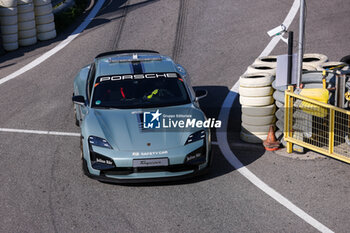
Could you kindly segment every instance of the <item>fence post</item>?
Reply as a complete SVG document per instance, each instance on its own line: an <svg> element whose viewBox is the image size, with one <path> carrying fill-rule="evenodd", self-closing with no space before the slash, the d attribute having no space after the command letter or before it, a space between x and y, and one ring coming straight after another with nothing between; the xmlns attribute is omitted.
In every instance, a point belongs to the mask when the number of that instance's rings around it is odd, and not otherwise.
<svg viewBox="0 0 350 233"><path fill-rule="evenodd" d="M328 150L329 154L333 154L334 150L334 133L335 117L335 110L331 108L330 107L329 120L329 135Z"/></svg>
<svg viewBox="0 0 350 233"><path fill-rule="evenodd" d="M287 153L292 153L292 143L288 141L288 138L291 137L291 132L292 116L293 116L292 112L293 102L291 98L288 94L288 92L293 92L293 86L289 86L288 88L289 89L285 91L285 106L284 125L284 129L285 138L287 138L286 143L287 141Z"/></svg>

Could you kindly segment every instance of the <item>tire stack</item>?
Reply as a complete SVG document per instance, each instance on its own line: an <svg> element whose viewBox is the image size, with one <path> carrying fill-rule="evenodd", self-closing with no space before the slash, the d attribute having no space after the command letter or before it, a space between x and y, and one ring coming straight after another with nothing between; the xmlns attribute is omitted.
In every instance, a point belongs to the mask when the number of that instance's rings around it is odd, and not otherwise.
<svg viewBox="0 0 350 233"><path fill-rule="evenodd" d="M18 25L19 45L22 46L27 46L35 44L37 41L35 24L34 7L32 0L18 0Z"/></svg>
<svg viewBox="0 0 350 233"><path fill-rule="evenodd" d="M246 72L240 77L240 85L239 90L240 98L240 102L242 106L242 120L240 137L243 141L251 143L260 143L267 138L268 133L270 126L274 124L275 120L274 114L276 109L272 95L273 93L273 89L271 85L274 79L276 68L276 56L268 56L255 61L253 64L248 67Z"/></svg>
<svg viewBox="0 0 350 233"><path fill-rule="evenodd" d="M328 60L327 56L320 54L304 54L303 65L303 71L310 71L311 73L304 73L302 77L302 82L305 88L323 88L322 79L322 73L318 72L324 63ZM273 82L272 86L275 90L273 97L275 101L276 107L277 105L277 110L275 114L277 120L276 125L277 130L275 133L277 139L281 141L285 147L286 143L283 139L284 125L284 107L285 97L284 92L287 88L287 86L281 86L277 87L275 82ZM293 151L303 153L304 149L297 145L293 144ZM295 120L298 120L305 122L311 122L311 119L303 119L310 116L302 116ZM303 135L293 135L297 137L302 141ZM331 76L327 76L327 82L329 83ZM292 127L297 127L296 125ZM294 116L296 118L298 117ZM312 72L311 71L316 71Z"/></svg>
<svg viewBox="0 0 350 233"><path fill-rule="evenodd" d="M55 38L56 36L56 32L55 28L54 17L52 11L52 9L51 0L34 0L35 12L35 18L36 24L37 36L40 41L43 41Z"/></svg>
<svg viewBox="0 0 350 233"><path fill-rule="evenodd" d="M18 27L17 10L18 12L17 5L17 0L2 0L0 3L0 26L2 38L3 47L6 51L10 51L15 50L18 48Z"/></svg>

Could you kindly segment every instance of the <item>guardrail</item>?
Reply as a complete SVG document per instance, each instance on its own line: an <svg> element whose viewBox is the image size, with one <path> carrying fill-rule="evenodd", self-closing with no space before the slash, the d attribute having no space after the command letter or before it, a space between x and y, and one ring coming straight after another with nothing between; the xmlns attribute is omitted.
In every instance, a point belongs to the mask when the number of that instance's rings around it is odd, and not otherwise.
<svg viewBox="0 0 350 233"><path fill-rule="evenodd" d="M287 152L292 154L292 144L296 144L334 158L350 164L350 142L349 138L350 130L350 111L311 99L294 93L293 87L289 87L285 92L285 111L284 115L285 119L284 126L284 138L287 143Z"/></svg>

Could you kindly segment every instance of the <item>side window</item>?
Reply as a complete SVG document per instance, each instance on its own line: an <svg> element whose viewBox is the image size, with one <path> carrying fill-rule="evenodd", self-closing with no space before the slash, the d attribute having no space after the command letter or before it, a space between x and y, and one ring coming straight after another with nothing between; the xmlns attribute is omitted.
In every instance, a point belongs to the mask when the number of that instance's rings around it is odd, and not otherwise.
<svg viewBox="0 0 350 233"><path fill-rule="evenodd" d="M88 89L87 94L89 100L91 98L91 94L93 86L95 75L95 63L93 63L90 70L88 78L87 89Z"/></svg>

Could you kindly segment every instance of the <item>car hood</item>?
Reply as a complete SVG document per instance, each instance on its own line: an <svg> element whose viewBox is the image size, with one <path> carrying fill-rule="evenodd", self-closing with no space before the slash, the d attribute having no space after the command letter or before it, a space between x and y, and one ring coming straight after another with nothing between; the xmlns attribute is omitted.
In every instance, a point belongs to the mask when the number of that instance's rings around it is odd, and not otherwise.
<svg viewBox="0 0 350 233"><path fill-rule="evenodd" d="M202 111L190 104L180 106L166 107L154 109L91 109L86 120L86 125L91 129L88 134L105 138L111 145L115 149L124 151L147 150L155 150L172 148L184 145L187 139L190 134L201 129L198 128L175 127L169 128L163 128L163 117L168 125L169 119L178 120L185 120L188 118L201 120L205 120L205 117ZM162 127L158 129L145 129L143 126L143 112L156 112L158 110L162 114L160 118Z"/></svg>

